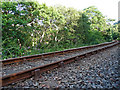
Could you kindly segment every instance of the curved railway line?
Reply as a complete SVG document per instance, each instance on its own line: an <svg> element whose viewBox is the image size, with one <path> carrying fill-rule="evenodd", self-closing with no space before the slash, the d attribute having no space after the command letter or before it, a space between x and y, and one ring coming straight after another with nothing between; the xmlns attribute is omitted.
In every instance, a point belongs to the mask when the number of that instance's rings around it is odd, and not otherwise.
<svg viewBox="0 0 120 90"><path fill-rule="evenodd" d="M0 61L2 62L2 70L3 68L2 74L3 76L1 78L2 86L6 86L7 85L18 81L24 79L29 78L33 76L38 77L40 77L40 74L46 71L59 67L63 67L64 65L74 61L79 60L79 59L89 55L91 55L98 52L111 47L118 45L119 43L118 41L114 41L112 42L108 42L100 44L89 46L82 47L78 48L72 49L61 51L54 52L50 53L46 53L38 55L26 56L23 57L10 59Z"/></svg>

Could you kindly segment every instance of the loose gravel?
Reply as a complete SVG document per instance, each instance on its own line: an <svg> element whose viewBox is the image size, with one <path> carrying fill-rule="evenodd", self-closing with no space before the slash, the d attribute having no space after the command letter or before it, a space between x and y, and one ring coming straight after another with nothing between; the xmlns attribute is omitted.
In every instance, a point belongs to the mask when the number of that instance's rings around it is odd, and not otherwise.
<svg viewBox="0 0 120 90"><path fill-rule="evenodd" d="M72 57L76 57L75 56L83 54L87 52L92 52L90 51L96 50L105 46L101 46L99 47L92 48L86 49L85 49L78 51L74 52L76 51L72 52L71 52L61 55L54 55L54 57L49 57L51 56L41 58L39 59L28 60L27 62L27 60L20 63L16 63L11 65L7 65L2 67L2 76L10 75L11 74L26 70L28 70L35 67L42 66L43 65L52 63L58 61ZM108 44L107 46L109 46Z"/></svg>
<svg viewBox="0 0 120 90"><path fill-rule="evenodd" d="M61 68L57 68L53 70L49 71L48 71L45 73L41 74L41 78L35 79L37 78L32 77L29 79L23 80L4 87L5 88L63 88L70 89L68 88L74 89L87 88L92 88L97 89L95 88L106 89L104 88L111 89L120 89L120 52L120 44L119 46L115 46L113 47L98 53L94 55L88 56L87 57L74 62L66 65Z"/></svg>

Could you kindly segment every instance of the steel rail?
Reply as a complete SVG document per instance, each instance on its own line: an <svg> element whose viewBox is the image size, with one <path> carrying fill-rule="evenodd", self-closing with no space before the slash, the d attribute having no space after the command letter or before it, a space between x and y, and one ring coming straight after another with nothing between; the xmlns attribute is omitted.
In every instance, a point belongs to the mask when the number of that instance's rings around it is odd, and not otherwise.
<svg viewBox="0 0 120 90"><path fill-rule="evenodd" d="M17 58L12 58L4 60L1 60L0 63L2 63L3 66L9 64L21 62L27 60L35 59L49 56L52 56L56 54L57 55L58 54L62 54L75 51L85 49L97 47L110 44L117 42L118 41L111 41L113 42L108 42L100 44L88 46L81 47L79 48L75 48L62 51L58 51L54 52L46 53L35 55L25 56Z"/></svg>
<svg viewBox="0 0 120 90"><path fill-rule="evenodd" d="M111 45L111 43L109 46L105 46L99 49L88 52L74 57L66 59L63 59L63 60L52 63L45 65L37 67L27 70L20 72L5 76L0 79L1 81L0 82L2 82L2 86L5 86L9 84L17 82L17 81L32 77L32 76L36 75L36 72L38 76L39 75L42 73L55 68L60 67L66 64L73 62L77 60L81 60L79 59L82 58L86 56L91 55L98 52L111 47L115 46L119 44L119 42L115 42L115 43Z"/></svg>

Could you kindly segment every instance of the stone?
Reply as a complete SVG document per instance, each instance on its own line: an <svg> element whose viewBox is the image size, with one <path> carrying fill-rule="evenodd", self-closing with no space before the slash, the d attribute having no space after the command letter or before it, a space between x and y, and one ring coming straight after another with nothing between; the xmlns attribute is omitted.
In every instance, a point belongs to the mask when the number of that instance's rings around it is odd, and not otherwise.
<svg viewBox="0 0 120 90"><path fill-rule="evenodd" d="M39 85L38 82L33 83L34 86L38 86Z"/></svg>

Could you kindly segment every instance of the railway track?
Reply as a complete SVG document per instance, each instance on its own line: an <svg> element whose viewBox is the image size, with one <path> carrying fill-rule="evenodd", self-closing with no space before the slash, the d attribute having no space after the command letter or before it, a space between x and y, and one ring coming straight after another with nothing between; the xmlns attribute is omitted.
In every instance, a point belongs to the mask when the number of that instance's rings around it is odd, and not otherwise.
<svg viewBox="0 0 120 90"><path fill-rule="evenodd" d="M118 44L118 43L119 42L115 41L113 42L112 42L95 45L84 47L78 48L62 51L52 53L48 53L37 55L22 57L20 58L10 59L2 61L1 61L3 64L3 70L2 74L3 76L1 80L2 80L2 86L4 86L10 84L19 80L25 79L30 77L32 76L39 77L41 73L46 71L57 67L61 67L68 63L72 62L76 60L78 60L78 58L81 58L87 55L90 55L102 50L104 50L104 49L112 47Z"/></svg>
<svg viewBox="0 0 120 90"><path fill-rule="evenodd" d="M76 51L76 49L71 50L71 52L69 49L67 53L67 51L63 54L64 51L61 51L61 54L60 52L58 53L59 52L52 54L50 52L50 56L48 53L46 57L45 55L43 58L43 56L39 58L30 60L26 60L26 59L21 62L16 62L18 63L14 62L16 63L12 62L12 63L8 65L7 63L5 66L3 62L3 66L2 71L3 69L2 75L4 76L9 75L15 73L17 73L21 71L28 70L32 68L48 64L53 63L57 61L64 60L62 59L67 59L73 57L83 54L84 54L93 50L97 50L97 49L101 48L107 44L110 44L109 43L103 44L103 46L101 46L101 44L97 46L94 46L94 48L90 47L85 47L81 48Z"/></svg>

